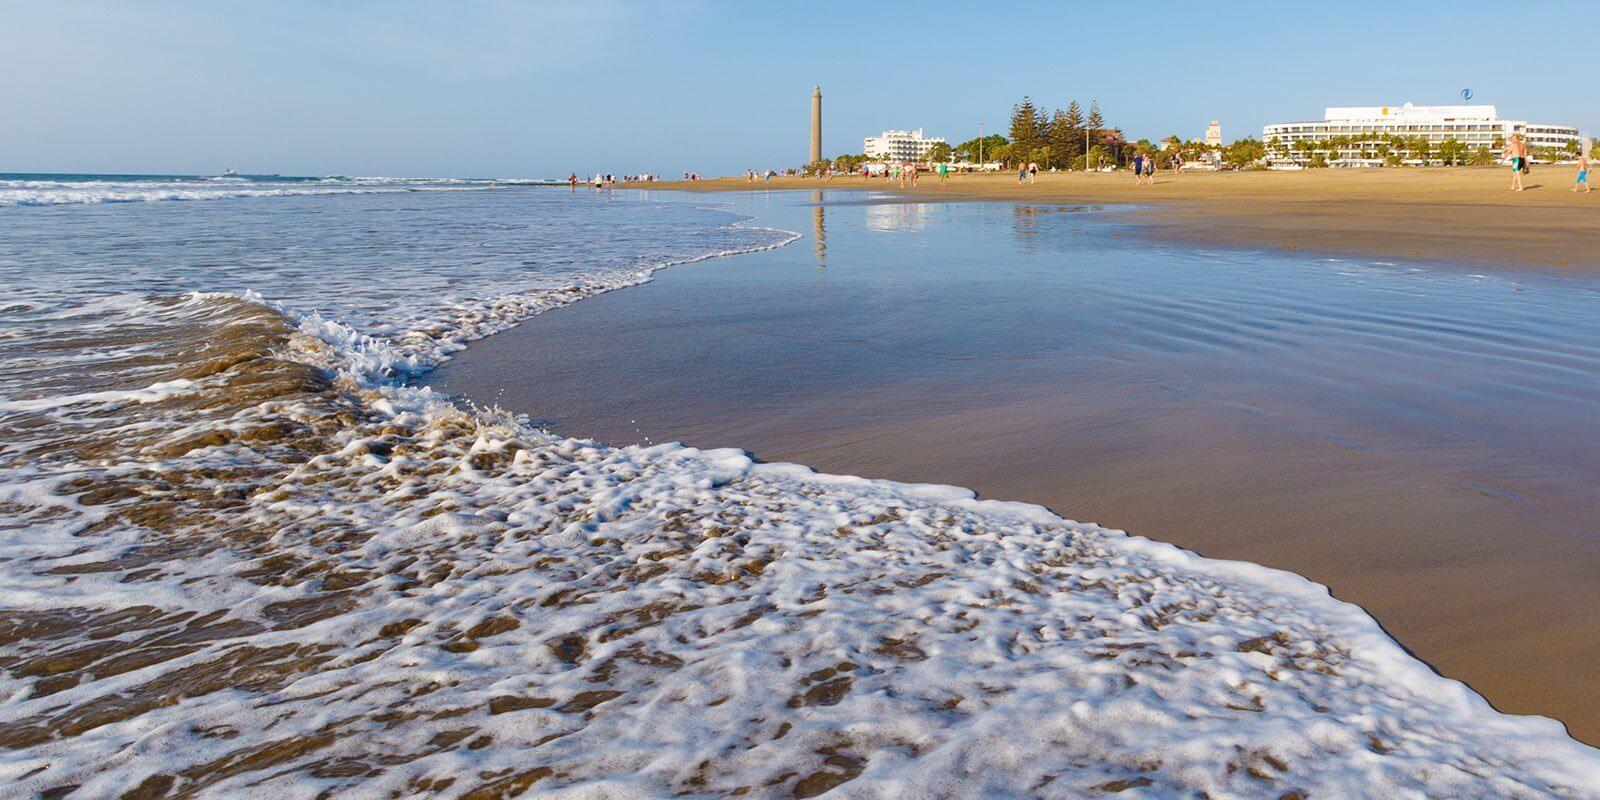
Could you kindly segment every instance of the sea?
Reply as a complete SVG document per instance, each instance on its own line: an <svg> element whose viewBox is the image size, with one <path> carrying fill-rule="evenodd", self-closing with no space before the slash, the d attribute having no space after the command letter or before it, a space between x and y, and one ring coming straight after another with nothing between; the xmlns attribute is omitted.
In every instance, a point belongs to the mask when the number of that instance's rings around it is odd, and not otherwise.
<svg viewBox="0 0 1600 800"><path fill-rule="evenodd" d="M1204 557L1151 539L1063 519L1039 506L979 499L966 489L821 474L800 465L762 463L740 450L571 438L520 413L463 402L424 383L427 375L466 347L542 313L648 281L657 270L787 246L802 235L720 205L714 196L579 189L505 180L0 174L0 795L6 797L813 797L1078 797L1096 793L1229 797L1600 797L1600 755L1547 718L1509 716L1411 656L1362 610L1293 573Z"/></svg>

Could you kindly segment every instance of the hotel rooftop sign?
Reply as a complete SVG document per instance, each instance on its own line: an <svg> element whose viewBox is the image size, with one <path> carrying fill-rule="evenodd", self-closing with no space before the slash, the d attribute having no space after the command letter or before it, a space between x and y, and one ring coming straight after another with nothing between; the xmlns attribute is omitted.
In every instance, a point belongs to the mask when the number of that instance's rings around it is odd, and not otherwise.
<svg viewBox="0 0 1600 800"><path fill-rule="evenodd" d="M1352 107L1326 107L1325 112L1325 121L1370 121L1403 119L1421 121L1488 121L1497 119L1496 107L1492 105L1464 105L1416 106L1410 103L1399 106Z"/></svg>

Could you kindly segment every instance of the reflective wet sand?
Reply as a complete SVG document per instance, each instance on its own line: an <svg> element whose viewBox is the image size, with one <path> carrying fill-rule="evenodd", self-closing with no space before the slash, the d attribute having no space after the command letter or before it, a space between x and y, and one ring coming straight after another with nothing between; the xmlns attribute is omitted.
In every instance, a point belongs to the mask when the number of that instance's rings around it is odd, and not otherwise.
<svg viewBox="0 0 1600 800"><path fill-rule="evenodd" d="M1158 210L1144 219L1148 233L1163 240L1252 249L1324 252L1371 258L1420 258L1502 271L1508 268L1600 277L1600 222L1595 195L1567 191L1576 173L1576 165L1545 166L1524 192L1510 192L1503 167L1359 169L1158 173L1154 185L1137 185L1124 173L1044 172L1036 182L1017 183L1014 173L953 175L946 184L926 179L913 189L885 179L777 177L769 189L827 189L843 195L876 191L915 202L972 201L1011 201L1040 204L1081 203L1147 204ZM660 184L657 188L687 190L715 200L720 194L750 191L743 178Z"/></svg>
<svg viewBox="0 0 1600 800"><path fill-rule="evenodd" d="M448 392L532 414L561 432L619 443L680 439L695 445L743 447L766 459L799 461L824 471L965 485L987 496L1040 502L1065 515L1177 543L1210 556L1244 559L1299 572L1370 610L1399 640L1445 674L1465 680L1505 711L1555 716L1588 742L1600 741L1600 687L1589 666L1600 661L1600 497L1592 477L1600 472L1600 289L1593 282L1261 254L1154 247L1108 216L1073 206L952 205L840 203L821 208L791 193L740 202L765 223L812 232L812 245L668 270L647 286L594 298L474 345L433 377Z"/></svg>

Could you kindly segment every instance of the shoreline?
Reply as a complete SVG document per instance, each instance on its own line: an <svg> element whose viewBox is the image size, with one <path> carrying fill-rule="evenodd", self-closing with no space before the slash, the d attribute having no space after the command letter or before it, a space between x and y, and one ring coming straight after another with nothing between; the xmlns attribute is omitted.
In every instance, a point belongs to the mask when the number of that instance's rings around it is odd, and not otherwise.
<svg viewBox="0 0 1600 800"><path fill-rule="evenodd" d="M712 447L729 446L741 448L759 459L807 465L820 473L862 475L899 482L963 486L977 492L979 497L1036 504L1065 520L1092 521L1150 536L1209 560L1240 560L1296 574L1327 588L1339 600L1357 607L1373 618L1396 644L1437 673L1463 682L1505 714L1541 714L1560 721L1571 736L1593 741L1593 716L1556 714L1547 707L1549 693L1556 688L1548 676L1530 681L1525 677L1513 680L1486 678L1486 667L1492 675L1496 661L1472 657L1441 625L1439 616L1411 612L1396 626L1394 605L1408 593L1397 589L1393 601L1372 605L1371 597L1349 587L1362 571L1372 569L1385 573L1391 582L1427 585L1427 591L1441 591L1441 586L1474 582L1486 588L1514 583L1512 573L1529 573L1534 563L1559 564L1547 541L1538 546L1539 557L1508 571L1477 572L1496 557L1470 558L1466 555L1449 559L1448 574L1434 574L1419 566L1407 580L1391 574L1395 570L1376 555L1346 561L1341 568L1324 563L1317 567L1313 549L1292 557L1278 545L1242 534L1200 537L1189 527L1225 531L1243 530L1236 519L1214 510L1204 524L1183 524L1182 517L1203 505L1211 484L1198 483L1188 489L1192 503L1179 504L1190 511L1179 515L1143 514L1130 517L1124 511L1112 520L1089 509L1095 504L1057 503L1046 487L1023 481L1025 492L1012 485L1009 491L994 483L994 478L975 466L981 459L952 457L949 452L936 452L947 443L983 427L983 413L974 416L909 420L901 419L890 425L846 425L834 421L822 426L829 432L824 441L806 443L770 430L708 439L703 437L717 426L705 429L672 427L651 431L662 441L675 436L696 446ZM1500 512L1478 506L1492 502L1492 498L1475 498L1479 505L1461 504L1454 515L1438 516L1442 509L1428 505L1440 499L1426 492L1411 498L1415 485L1395 479L1392 484L1408 487L1389 499L1401 521L1411 520L1400 527L1419 528L1449 528L1448 519L1464 522L1463 517L1479 516L1493 519L1507 527L1515 527L1511 518ZM1538 641L1541 634L1530 630L1526 638L1516 637L1515 653L1499 660L1504 663L1523 662L1541 657L1563 659ZM609 431L556 427L563 435L595 438L615 445L626 441L630 431L638 433L630 418L628 426ZM1081 486L1086 497L1075 499L1086 502L1090 497L1116 497L1126 493L1115 476L1134 477L1115 472L1111 478ZM1303 459L1286 467L1278 461L1276 470L1286 484L1309 479L1317 465ZM897 446L888 449L906 456L898 462L859 451L867 440L893 440ZM1372 554L1400 551L1410 554L1414 566L1428 562L1421 544L1392 542L1390 548L1373 548ZM1333 453L1349 461L1345 466L1358 471L1374 472L1371 455L1354 455L1326 442ZM969 452L984 452L984 447L1008 442L1004 431L990 431L970 443ZM675 308L706 308L707 297L680 296L665 305ZM1360 520L1329 511L1316 518L1333 525L1361 527ZM1512 632L1517 628L1517 614L1506 612L1493 616L1493 627ZM1349 497L1337 486L1323 488L1330 508L1338 508ZM1176 456L1162 463L1176 476L1184 475L1184 458ZM1536 604L1552 617L1560 616L1558 605L1547 601L1547 591ZM1039 429L1071 428L1046 413ZM1262 441L1263 451L1286 446L1282 436ZM515 333L508 337L496 337L492 350L518 340ZM1194 460L1215 455L1211 450L1189 448ZM542 349L551 345L548 328L536 336ZM1017 413L1040 416L1040 409L1024 404ZM1424 476L1430 480L1444 480L1453 474L1442 471ZM910 455L921 451L928 459L921 468ZM1235 459L1249 461L1249 451L1236 448ZM637 331L634 340L654 340L654 335ZM1435 553L1449 551L1434 535ZM925 464L936 462L945 465L931 472ZM682 324L681 312L673 312L674 324ZM474 346L481 358L484 342ZM618 296L599 302L617 304ZM1469 499L1474 499L1472 490L1463 490ZM1470 547L1488 547L1480 540ZM447 391L459 397L458 390L450 387ZM503 381L495 384L502 391L505 387ZM1578 624L1568 617L1565 624ZM1240 509L1247 518L1250 509ZM701 438L690 438L692 430ZM1307 535L1297 529L1296 537ZM1426 633L1431 626L1438 633ZM494 393L497 402L505 399ZM1486 596L1496 596L1485 588Z"/></svg>
<svg viewBox="0 0 1600 800"><path fill-rule="evenodd" d="M632 282L545 286L437 310L408 323L410 336L369 338L340 318L216 294L183 296L172 315L134 314L125 335L179 379L104 397L74 363L26 412L108 403L102 414L65 416L38 446L63 457L25 462L79 501L40 519L38 538L21 543L33 594L19 633L31 666L8 718L9 771L19 792L230 794L264 788L295 794L417 794L453 786L476 797L580 791L602 784L625 794L741 794L762 786L807 796L856 780L848 791L996 791L1004 785L1053 786L1075 796L1145 787L1164 794L1373 794L1398 784L1443 797L1581 796L1600 779L1600 754L1550 719L1508 716L1411 655L1366 612L1296 573L1215 559L1022 504L976 500L970 490L822 474L808 467L755 463L741 452L666 445L632 448L571 439L412 385L404 367L446 357L532 316ZM108 464L102 454L126 447L130 425L142 436L136 458Z"/></svg>
<svg viewBox="0 0 1600 800"><path fill-rule="evenodd" d="M1159 173L1154 186L1135 186L1126 173L1042 173L1036 184L1018 184L1013 173L955 175L942 187L935 176L924 177L917 188L902 188L890 180L850 176L831 179L783 178L752 184L738 178L644 184L619 184L619 188L703 192L790 190L869 191L890 195L900 202L985 201L1122 204L1128 217L1152 238L1182 244L1290 251L1518 270L1562 276L1600 276L1600 196L1569 192L1571 170L1566 166L1540 165L1526 192L1514 193L1506 189L1504 168L1402 168L1289 172Z"/></svg>

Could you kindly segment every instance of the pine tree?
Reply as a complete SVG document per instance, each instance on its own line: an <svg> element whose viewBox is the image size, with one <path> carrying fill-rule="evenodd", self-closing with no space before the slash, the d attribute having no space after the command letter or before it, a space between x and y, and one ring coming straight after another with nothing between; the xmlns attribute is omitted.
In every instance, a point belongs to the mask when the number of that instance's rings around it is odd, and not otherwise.
<svg viewBox="0 0 1600 800"><path fill-rule="evenodd" d="M1051 119L1046 131L1046 137L1051 155L1051 166L1066 168L1070 166L1073 160L1082 150L1082 139L1079 127L1073 124L1070 114L1057 109Z"/></svg>
<svg viewBox="0 0 1600 800"><path fill-rule="evenodd" d="M1067 122L1073 129L1080 130L1083 128L1084 122L1080 104L1075 99L1069 103L1067 111Z"/></svg>
<svg viewBox="0 0 1600 800"><path fill-rule="evenodd" d="M1011 119L1010 138L1013 146L1012 154L1015 159L1026 161L1030 152L1043 145L1043 134L1040 114L1029 96L1024 96L1021 103L1014 105Z"/></svg>
<svg viewBox="0 0 1600 800"><path fill-rule="evenodd" d="M1086 123L1089 130L1093 133L1098 133L1104 129L1104 120L1096 101L1092 101L1090 111Z"/></svg>

